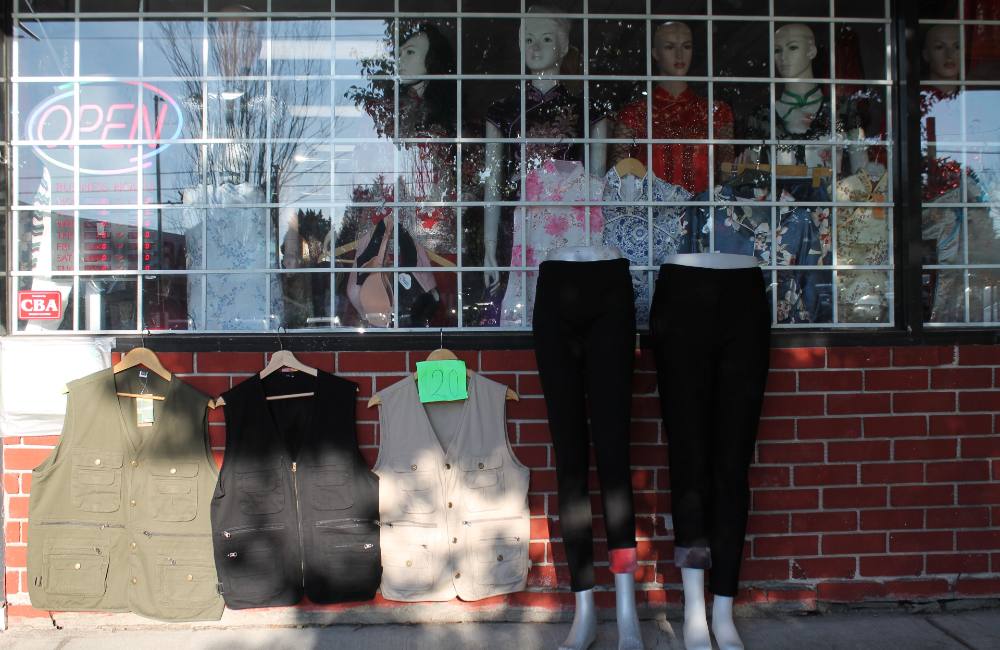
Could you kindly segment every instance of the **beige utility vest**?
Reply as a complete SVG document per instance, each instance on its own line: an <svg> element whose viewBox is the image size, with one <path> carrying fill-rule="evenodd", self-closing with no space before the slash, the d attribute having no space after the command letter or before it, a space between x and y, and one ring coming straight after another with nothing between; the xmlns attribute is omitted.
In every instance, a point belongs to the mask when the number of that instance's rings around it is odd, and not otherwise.
<svg viewBox="0 0 1000 650"><path fill-rule="evenodd" d="M210 505L218 474L206 440L206 396L175 377L168 382L146 369L132 368L116 375L109 368L70 383L65 422L60 442L48 459L33 471L29 513L28 572L30 600L35 608L68 611L93 610L135 613L152 618L170 621L217 620L222 615L223 601L218 592L211 536ZM165 396L165 401L154 401L152 426L138 426L136 399L116 396L116 392L139 393L146 384L146 392Z"/></svg>
<svg viewBox="0 0 1000 650"><path fill-rule="evenodd" d="M529 470L517 461L509 446L506 433L505 402L506 386L472 373L468 380L468 400L420 404L415 379L411 376L380 392L380 453L374 470L379 477L379 501L383 573L380 591L385 599L405 601L475 600L524 590L527 578L530 525L527 497Z"/></svg>

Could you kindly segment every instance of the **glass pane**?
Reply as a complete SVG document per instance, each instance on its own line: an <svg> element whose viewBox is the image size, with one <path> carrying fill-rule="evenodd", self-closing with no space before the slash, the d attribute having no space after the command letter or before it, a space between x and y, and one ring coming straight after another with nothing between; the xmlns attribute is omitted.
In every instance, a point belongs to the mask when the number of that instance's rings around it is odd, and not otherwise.
<svg viewBox="0 0 1000 650"><path fill-rule="evenodd" d="M837 275L838 285L838 322L847 323L887 323L889 318L889 277L887 273L879 271L839 271Z"/></svg>
<svg viewBox="0 0 1000 650"><path fill-rule="evenodd" d="M137 330L137 278L133 276L101 276L80 276L79 281L79 294L76 301L80 317L79 329L94 330Z"/></svg>
<svg viewBox="0 0 1000 650"><path fill-rule="evenodd" d="M201 76L203 69L202 43L204 38L205 22L198 20L168 20L153 19L142 22L143 38L143 71L145 76L191 77Z"/></svg>
<svg viewBox="0 0 1000 650"><path fill-rule="evenodd" d="M97 212L83 211L79 213L79 234L81 250L79 264L80 270L87 271L135 270L139 267L137 261L139 245L139 234L137 224L137 215L135 210L102 210Z"/></svg>
<svg viewBox="0 0 1000 650"><path fill-rule="evenodd" d="M119 21L80 21L79 26L80 75L119 76L138 76L139 49L138 44L138 24L132 20Z"/></svg>

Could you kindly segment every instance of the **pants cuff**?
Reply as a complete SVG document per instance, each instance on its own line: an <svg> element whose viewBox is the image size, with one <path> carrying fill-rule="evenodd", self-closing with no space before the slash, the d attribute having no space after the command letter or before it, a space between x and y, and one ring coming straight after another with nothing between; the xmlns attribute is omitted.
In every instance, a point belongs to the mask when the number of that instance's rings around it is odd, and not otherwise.
<svg viewBox="0 0 1000 650"><path fill-rule="evenodd" d="M609 551L610 568L613 574L627 574L634 573L637 569L637 551L635 547L630 548L614 549Z"/></svg>
<svg viewBox="0 0 1000 650"><path fill-rule="evenodd" d="M675 565L680 568L710 569L712 564L710 547L695 547L675 547L674 561Z"/></svg>

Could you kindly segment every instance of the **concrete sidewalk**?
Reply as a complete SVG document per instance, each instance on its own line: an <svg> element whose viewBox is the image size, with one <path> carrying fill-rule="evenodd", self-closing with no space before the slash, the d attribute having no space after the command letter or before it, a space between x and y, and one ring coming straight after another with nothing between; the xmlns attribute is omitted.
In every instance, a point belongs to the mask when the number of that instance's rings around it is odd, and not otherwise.
<svg viewBox="0 0 1000 650"><path fill-rule="evenodd" d="M267 628L215 629L186 627L182 630L144 629L116 629L80 631L49 629L15 630L0 634L0 647L21 650L141 650L149 649L192 650L324 650L408 650L507 649L516 650L555 649L566 633L569 624L519 623L469 623L465 624L337 626L308 628ZM747 618L737 621L748 650L946 650L951 649L1000 650L1000 608L956 613L915 614L887 612ZM671 619L643 622L643 635L646 648L683 650L679 621ZM617 647L614 622L604 622L593 650L613 650Z"/></svg>

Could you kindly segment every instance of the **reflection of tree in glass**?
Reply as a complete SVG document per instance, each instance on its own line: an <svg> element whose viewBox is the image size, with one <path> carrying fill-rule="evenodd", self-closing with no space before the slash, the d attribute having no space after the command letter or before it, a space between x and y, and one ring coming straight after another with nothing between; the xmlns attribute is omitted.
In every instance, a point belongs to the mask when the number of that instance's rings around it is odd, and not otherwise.
<svg viewBox="0 0 1000 650"><path fill-rule="evenodd" d="M208 181L212 186L224 183L250 183L263 187L269 174L272 182L272 196L279 200L282 188L290 187L299 176L322 168L322 160L315 162L308 149L317 145L304 145L297 141L305 136L308 122L303 112L291 109L312 106L319 98L314 97L316 86L306 82L274 84L269 97L264 71L261 30L263 23L239 17L211 21L208 28L209 60L219 75L227 78L220 82L209 82L206 96L202 81L197 78L201 51L200 24L189 21L164 21L160 26L163 37L157 41L161 52L188 92L185 100L196 123L195 132L202 133L204 114L201 107L207 103L209 137L226 139L228 143L214 146L205 163ZM319 72L319 60L273 59L270 76L292 75L305 76ZM283 23L287 38L306 42L320 38L320 26L308 20ZM187 148L191 157L189 169L192 185L197 184L200 155L197 148ZM272 143L268 169L266 137L287 140ZM312 162L312 169L300 162Z"/></svg>

